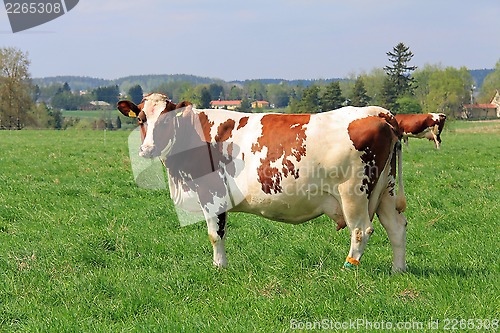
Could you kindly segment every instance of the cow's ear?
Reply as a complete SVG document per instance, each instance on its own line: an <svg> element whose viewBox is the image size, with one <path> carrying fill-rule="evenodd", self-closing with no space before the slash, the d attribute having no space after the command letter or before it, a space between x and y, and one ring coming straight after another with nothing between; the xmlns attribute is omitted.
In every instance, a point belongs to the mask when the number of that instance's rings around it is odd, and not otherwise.
<svg viewBox="0 0 500 333"><path fill-rule="evenodd" d="M135 104L133 102L126 100L122 100L124 101L119 101L117 104L117 109L124 115L128 117L135 118L137 117L140 111L139 107Z"/></svg>

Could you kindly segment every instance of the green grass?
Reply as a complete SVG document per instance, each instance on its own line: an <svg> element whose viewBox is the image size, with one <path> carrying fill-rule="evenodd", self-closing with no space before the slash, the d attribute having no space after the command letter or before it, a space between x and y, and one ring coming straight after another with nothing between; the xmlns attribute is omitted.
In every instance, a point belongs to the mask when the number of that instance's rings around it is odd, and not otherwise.
<svg viewBox="0 0 500 333"><path fill-rule="evenodd" d="M180 228L167 192L140 189L134 183L129 162L126 131L0 131L0 331L43 332L286 332L297 326L306 329L305 322L329 320L333 323L362 319L375 323L422 322L425 327L437 319L442 331L446 319L499 319L500 273L498 256L500 201L500 130L491 130L490 124L451 123L443 136L442 150L436 151L427 140L410 140L409 149L404 148L404 177L408 204L407 259L409 270L407 274L391 275L391 252L385 232L378 222L359 269L354 271L340 270L349 247L348 230L336 232L334 223L324 217L296 226L273 222L251 215L230 213L227 246L229 268L221 271L212 268L212 251L203 222ZM375 331L365 326L357 327L361 333Z"/></svg>

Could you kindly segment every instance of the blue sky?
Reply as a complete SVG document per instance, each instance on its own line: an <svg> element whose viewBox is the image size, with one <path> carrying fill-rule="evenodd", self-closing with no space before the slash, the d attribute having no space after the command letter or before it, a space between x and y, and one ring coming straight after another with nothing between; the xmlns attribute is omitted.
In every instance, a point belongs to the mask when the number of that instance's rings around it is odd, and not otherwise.
<svg viewBox="0 0 500 333"><path fill-rule="evenodd" d="M0 47L15 47L28 52L31 63L30 70L33 77L64 75L78 75L112 79L130 75L153 74L188 74L232 80L261 78L312 79L345 77L388 65L387 53L399 42L404 42L415 55L411 64L422 67L427 64L458 67L465 66L470 69L493 68L500 59L499 24L500 0L463 1L457 0L257 0L250 1L230 0L150 0L133 1L112 0L80 0L79 4L65 15L45 24L13 35L4 6L0 6Z"/></svg>

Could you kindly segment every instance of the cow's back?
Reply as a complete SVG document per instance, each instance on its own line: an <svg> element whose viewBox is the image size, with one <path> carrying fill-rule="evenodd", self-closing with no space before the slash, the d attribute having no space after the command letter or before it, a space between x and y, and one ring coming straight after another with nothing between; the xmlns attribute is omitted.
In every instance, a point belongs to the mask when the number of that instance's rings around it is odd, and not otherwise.
<svg viewBox="0 0 500 333"><path fill-rule="evenodd" d="M245 189L245 199L233 210L253 213L275 220L297 223L303 222L323 214L326 209L336 210L340 199L338 195L338 184L348 178L353 171L351 167L355 153L347 133L348 117L337 117L333 114L324 114L316 115L292 115L270 114L252 119L255 123L235 137L237 143L242 144L240 157L244 162L244 168L235 181Z"/></svg>
<svg viewBox="0 0 500 333"><path fill-rule="evenodd" d="M232 210L254 213L275 220L297 223L305 221L325 213L331 216L342 216L342 211L339 185L349 180L359 182L358 193L352 194L369 196L373 191L382 191L374 188L387 164L396 139L392 128L380 114L391 115L385 109L348 108L314 115L290 115L268 114L250 118L247 127L233 134L234 143L239 145L240 151L238 158L244 162L242 170L236 178L236 184L244 190L245 199Z"/></svg>

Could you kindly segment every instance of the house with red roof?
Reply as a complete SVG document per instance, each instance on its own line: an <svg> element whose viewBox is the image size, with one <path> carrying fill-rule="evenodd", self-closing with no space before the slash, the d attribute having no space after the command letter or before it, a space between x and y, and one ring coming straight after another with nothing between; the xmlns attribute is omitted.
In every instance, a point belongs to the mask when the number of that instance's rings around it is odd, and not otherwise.
<svg viewBox="0 0 500 333"><path fill-rule="evenodd" d="M215 100L210 102L210 107L214 109L222 109L235 110L241 106L241 100ZM266 109L270 107L270 103L266 101L257 101L251 102L252 108L259 108Z"/></svg>
<svg viewBox="0 0 500 333"><path fill-rule="evenodd" d="M216 109L223 109L234 110L239 107L241 106L241 100L215 100L210 102L210 104L211 108Z"/></svg>
<svg viewBox="0 0 500 333"><path fill-rule="evenodd" d="M499 90L496 90L496 94L492 99L490 103L478 104L479 103L471 104L464 104L464 109L462 113L461 117L465 119L485 119L500 118L500 95Z"/></svg>

